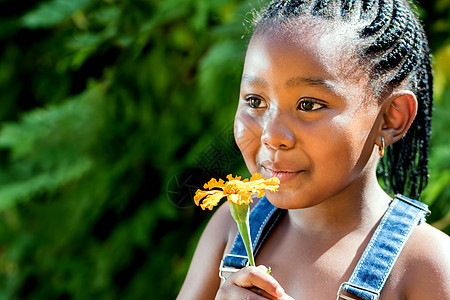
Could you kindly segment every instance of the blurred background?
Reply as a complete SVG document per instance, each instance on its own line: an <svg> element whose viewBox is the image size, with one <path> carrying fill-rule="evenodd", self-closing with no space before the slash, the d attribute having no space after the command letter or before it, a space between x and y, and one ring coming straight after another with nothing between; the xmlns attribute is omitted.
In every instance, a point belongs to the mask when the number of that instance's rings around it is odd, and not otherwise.
<svg viewBox="0 0 450 300"><path fill-rule="evenodd" d="M212 214L193 206L192 194L208 179L233 173L248 176L243 161L233 141L232 125L238 97L240 76L248 33L245 25L251 17L251 9L261 7L263 0L0 0L0 299L175 299L203 227ZM421 200L429 204L433 212L428 221L438 228L450 233L450 0L423 0L419 10L429 36L434 57L435 101L429 184Z"/></svg>

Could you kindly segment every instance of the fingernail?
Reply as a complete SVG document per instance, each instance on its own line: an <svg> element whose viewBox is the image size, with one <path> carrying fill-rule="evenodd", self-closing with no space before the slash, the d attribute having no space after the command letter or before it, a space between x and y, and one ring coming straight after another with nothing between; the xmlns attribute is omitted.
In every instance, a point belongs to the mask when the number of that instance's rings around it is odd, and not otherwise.
<svg viewBox="0 0 450 300"><path fill-rule="evenodd" d="M263 271L263 272L267 273L267 269L268 271L267 267L263 266L265 265L261 265L257 267Z"/></svg>
<svg viewBox="0 0 450 300"><path fill-rule="evenodd" d="M284 289L280 286L278 286L275 291L277 297L280 297L284 295L285 293Z"/></svg>

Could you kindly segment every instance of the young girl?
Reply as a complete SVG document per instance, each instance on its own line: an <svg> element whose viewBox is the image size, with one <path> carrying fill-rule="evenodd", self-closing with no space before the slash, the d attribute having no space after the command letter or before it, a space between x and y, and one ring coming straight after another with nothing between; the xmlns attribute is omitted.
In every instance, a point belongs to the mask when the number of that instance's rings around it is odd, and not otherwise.
<svg viewBox="0 0 450 300"><path fill-rule="evenodd" d="M428 210L426 206L402 196L392 198L379 186L376 175L377 166L386 149L386 156L382 163L387 189L417 198L426 183L432 96L432 80L429 51L422 27L406 0L297 0L285 1L275 0L258 16L246 56L241 85L240 98L235 120L235 138L250 172L259 172L266 178L277 176L281 182L279 192L270 192L252 208L251 229L263 233L256 247L258 267L236 267L235 262L240 260L236 225L230 214L228 202L221 206L210 221L200 240L187 276L178 299L390 299L450 299L450 256L449 237L422 221ZM273 271L268 275L266 265Z"/></svg>

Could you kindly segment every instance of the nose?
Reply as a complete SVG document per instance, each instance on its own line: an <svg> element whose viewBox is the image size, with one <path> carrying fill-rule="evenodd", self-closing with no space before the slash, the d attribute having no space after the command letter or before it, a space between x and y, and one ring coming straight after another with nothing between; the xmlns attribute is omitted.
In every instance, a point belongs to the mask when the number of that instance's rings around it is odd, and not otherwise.
<svg viewBox="0 0 450 300"><path fill-rule="evenodd" d="M289 124L289 116L281 114L282 113L278 112L268 116L263 128L263 131L261 136L261 140L262 144L269 148L276 150L289 150L295 146L296 140L294 132L290 129Z"/></svg>

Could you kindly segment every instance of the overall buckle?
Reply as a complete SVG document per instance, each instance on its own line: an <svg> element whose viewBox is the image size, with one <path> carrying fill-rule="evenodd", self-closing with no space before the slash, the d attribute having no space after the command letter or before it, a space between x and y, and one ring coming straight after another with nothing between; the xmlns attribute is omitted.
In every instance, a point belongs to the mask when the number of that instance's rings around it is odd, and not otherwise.
<svg viewBox="0 0 450 300"><path fill-rule="evenodd" d="M343 295L342 293L344 290L344 286L349 286L368 292L374 294L376 297L376 299L379 299L380 293L376 291L371 290L367 288L362 287L348 282L345 282L341 284L338 291L336 300L342 299L349 300L358 300L361 298L353 298L349 296Z"/></svg>
<svg viewBox="0 0 450 300"><path fill-rule="evenodd" d="M222 259L219 268L219 277L224 280L226 280L226 278L223 274L223 272L230 273L234 273L239 271L240 269L241 268L236 268L224 266L224 259ZM226 256L234 257L244 259L248 259L248 257L246 256L231 254L227 254ZM246 266L249 266L249 261L247 260Z"/></svg>
<svg viewBox="0 0 450 300"><path fill-rule="evenodd" d="M413 206L426 212L426 216L430 216L431 212L430 210L417 204L413 202L409 199L404 196L400 194L398 194L394 197Z"/></svg>

